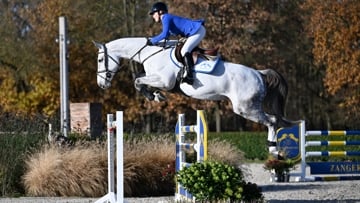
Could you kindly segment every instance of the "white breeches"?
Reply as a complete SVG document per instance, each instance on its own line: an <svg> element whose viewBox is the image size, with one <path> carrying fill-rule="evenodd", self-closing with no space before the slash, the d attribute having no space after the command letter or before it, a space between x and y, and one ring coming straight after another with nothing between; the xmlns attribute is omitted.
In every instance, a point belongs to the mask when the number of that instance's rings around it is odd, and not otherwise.
<svg viewBox="0 0 360 203"><path fill-rule="evenodd" d="M181 50L181 54L184 58L185 54L185 53L190 52L198 45L205 36L206 32L206 30L204 26L201 26L197 32L193 35L187 38L187 39Z"/></svg>

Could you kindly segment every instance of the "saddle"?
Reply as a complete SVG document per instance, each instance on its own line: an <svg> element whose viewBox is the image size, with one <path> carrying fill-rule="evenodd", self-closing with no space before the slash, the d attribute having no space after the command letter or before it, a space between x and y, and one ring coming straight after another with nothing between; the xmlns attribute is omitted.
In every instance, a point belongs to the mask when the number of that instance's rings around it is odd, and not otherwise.
<svg viewBox="0 0 360 203"><path fill-rule="evenodd" d="M218 49L220 48L205 49L198 46L191 51L191 52L193 59L195 65L199 57L201 57L206 60L213 61L215 61L218 57ZM181 50L186 40L186 39L184 40L180 39L175 48L175 56L177 60L183 64L184 64L184 60L181 54Z"/></svg>

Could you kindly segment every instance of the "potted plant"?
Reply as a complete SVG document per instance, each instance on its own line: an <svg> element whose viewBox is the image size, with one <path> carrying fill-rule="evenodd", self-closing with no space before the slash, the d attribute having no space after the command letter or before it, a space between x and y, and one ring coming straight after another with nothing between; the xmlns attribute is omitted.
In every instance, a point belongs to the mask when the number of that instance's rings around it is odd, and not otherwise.
<svg viewBox="0 0 360 203"><path fill-rule="evenodd" d="M290 159L285 160L281 160L273 158L269 158L265 163L264 165L264 169L270 171L272 175L272 181L281 182L289 182L290 173L289 175L289 173L291 169L294 169L295 165L294 161L293 161Z"/></svg>

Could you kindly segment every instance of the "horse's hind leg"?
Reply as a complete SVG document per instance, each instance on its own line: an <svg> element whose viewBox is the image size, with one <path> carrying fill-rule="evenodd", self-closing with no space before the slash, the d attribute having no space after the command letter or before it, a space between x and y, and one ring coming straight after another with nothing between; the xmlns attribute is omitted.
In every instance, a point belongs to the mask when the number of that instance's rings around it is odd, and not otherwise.
<svg viewBox="0 0 360 203"><path fill-rule="evenodd" d="M275 124L276 120L275 116L269 115L264 112L261 105L252 104L251 107L244 108L234 108L234 112L239 115L240 115L245 118L254 122L262 124L268 127L268 136L267 141L269 153L273 155L275 157L279 157L279 153L277 149L276 138L276 133L275 131L277 127ZM242 109L242 111L238 111L237 109Z"/></svg>

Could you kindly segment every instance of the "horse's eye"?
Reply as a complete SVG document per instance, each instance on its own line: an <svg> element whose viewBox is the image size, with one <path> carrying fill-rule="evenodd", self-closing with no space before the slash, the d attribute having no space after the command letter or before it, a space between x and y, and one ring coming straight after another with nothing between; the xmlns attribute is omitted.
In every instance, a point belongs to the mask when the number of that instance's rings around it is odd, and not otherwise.
<svg viewBox="0 0 360 203"><path fill-rule="evenodd" d="M101 58L99 59L98 60L99 63L103 62L103 58Z"/></svg>

